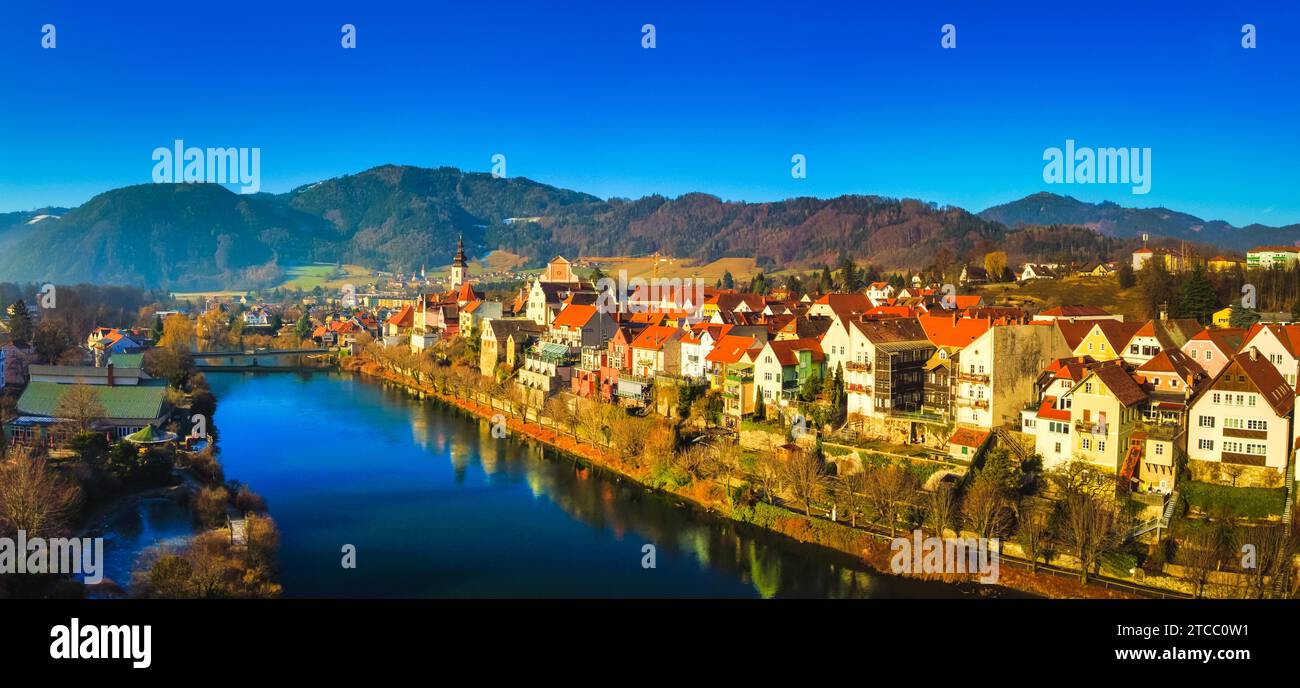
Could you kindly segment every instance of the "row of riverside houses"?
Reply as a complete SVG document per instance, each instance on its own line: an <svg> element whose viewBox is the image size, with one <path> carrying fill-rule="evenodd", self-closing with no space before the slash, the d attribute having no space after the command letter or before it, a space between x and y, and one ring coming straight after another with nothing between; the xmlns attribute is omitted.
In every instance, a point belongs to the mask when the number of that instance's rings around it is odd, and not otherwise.
<svg viewBox="0 0 1300 688"><path fill-rule="evenodd" d="M1284 483L1293 445L1293 414L1300 357L1300 325L1257 324L1248 329L1202 328L1196 321L1161 318L1143 323L1125 323L1117 316L1105 317L1089 308L1089 321L1060 314L1051 321L1067 342L1068 354L1051 360L1036 376L1033 396L1021 412L1021 430L1030 435L1047 468L1078 458L1118 476L1136 490L1165 493L1172 491L1177 476L1176 454L1185 451L1193 479L1238 485L1275 487Z"/></svg>
<svg viewBox="0 0 1300 688"><path fill-rule="evenodd" d="M1081 459L1141 490L1167 492L1174 487L1177 454L1185 451L1196 480L1276 487L1284 480L1293 443L1292 419L1300 361L1300 325L1257 324L1248 330L1208 329L1191 320L1161 317L1137 324L1092 306L1063 306L1030 314L1019 308L986 305L979 296L942 296L936 287L871 284L861 293L836 293L788 299L707 287L694 292L677 284L658 292L643 286L624 294L599 293L596 285L576 277L568 260L558 256L509 303L485 302L455 271L452 291L428 302L455 305L461 319L454 333L479 339L479 373L517 386L534 405L561 393L672 414L678 394L654 395L659 385L691 386L720 393L729 426L761 409L792 409L808 382L842 375L849 420L837 432L956 451L953 443L967 444L956 457L976 455L998 429L1040 454L1047 469Z"/></svg>

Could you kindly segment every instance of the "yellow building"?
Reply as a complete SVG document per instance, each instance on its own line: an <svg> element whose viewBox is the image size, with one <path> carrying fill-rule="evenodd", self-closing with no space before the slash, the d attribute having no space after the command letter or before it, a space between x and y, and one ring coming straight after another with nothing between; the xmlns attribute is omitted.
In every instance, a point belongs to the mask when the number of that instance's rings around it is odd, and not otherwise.
<svg viewBox="0 0 1300 688"><path fill-rule="evenodd" d="M1098 361L1109 361L1121 357L1125 346L1142 325L1141 323L1127 323L1111 320L1098 320L1093 323L1091 328L1072 352L1075 356L1089 356Z"/></svg>
<svg viewBox="0 0 1300 688"><path fill-rule="evenodd" d="M1072 457L1083 460L1111 474L1118 474L1124 467L1122 463L1128 455L1128 446L1134 427L1141 419L1140 407L1149 396L1122 364L1116 363L1097 367L1087 373L1079 382L1063 395L1063 399L1069 399L1073 434Z"/></svg>
<svg viewBox="0 0 1300 688"><path fill-rule="evenodd" d="M1230 316L1231 318L1232 307L1229 306L1212 313L1212 323L1213 327L1222 329L1231 327Z"/></svg>
<svg viewBox="0 0 1300 688"><path fill-rule="evenodd" d="M1245 262L1241 260L1222 256L1215 256L1208 261L1208 269L1213 272L1227 272L1235 270L1238 267L1245 268Z"/></svg>

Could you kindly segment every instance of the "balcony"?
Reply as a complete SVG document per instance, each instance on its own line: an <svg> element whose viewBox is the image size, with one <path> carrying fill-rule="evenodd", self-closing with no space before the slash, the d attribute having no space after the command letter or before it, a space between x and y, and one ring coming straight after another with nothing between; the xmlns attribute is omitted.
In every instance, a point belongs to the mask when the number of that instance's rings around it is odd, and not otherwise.
<svg viewBox="0 0 1300 688"><path fill-rule="evenodd" d="M1092 421L1087 421L1079 420L1074 422L1074 427L1077 432L1099 435L1103 435L1108 434L1108 425Z"/></svg>
<svg viewBox="0 0 1300 688"><path fill-rule="evenodd" d="M962 396L957 396L955 405L983 409L989 409L989 399L974 399Z"/></svg>
<svg viewBox="0 0 1300 688"><path fill-rule="evenodd" d="M844 368L846 371L869 372L872 370L872 364L868 362L849 361L844 363Z"/></svg>
<svg viewBox="0 0 1300 688"><path fill-rule="evenodd" d="M873 393L873 387L869 385L857 384L846 384L845 388L847 392L865 394L869 395Z"/></svg>
<svg viewBox="0 0 1300 688"><path fill-rule="evenodd" d="M961 382L965 382L977 384L988 384L990 377L986 374L960 371L955 374L956 379Z"/></svg>
<svg viewBox="0 0 1300 688"><path fill-rule="evenodd" d="M754 381L754 375L752 371L729 371L727 374L725 379L728 381L740 383L749 383Z"/></svg>

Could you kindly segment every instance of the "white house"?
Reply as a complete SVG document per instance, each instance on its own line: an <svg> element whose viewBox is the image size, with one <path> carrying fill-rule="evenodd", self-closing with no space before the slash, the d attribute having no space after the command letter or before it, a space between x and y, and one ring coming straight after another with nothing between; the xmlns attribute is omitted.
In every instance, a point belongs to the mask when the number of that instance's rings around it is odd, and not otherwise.
<svg viewBox="0 0 1300 688"><path fill-rule="evenodd" d="M1300 371L1300 324L1294 325L1260 324L1256 323L1247 331L1241 350L1258 349L1261 355L1279 372L1289 385L1295 388L1297 381L1297 375Z"/></svg>
<svg viewBox="0 0 1300 688"><path fill-rule="evenodd" d="M1291 416L1295 402L1294 387L1286 382L1258 349L1250 346L1231 360L1192 404L1189 419L1188 454L1190 467L1197 478L1257 485L1277 486L1282 484L1289 458L1291 442Z"/></svg>

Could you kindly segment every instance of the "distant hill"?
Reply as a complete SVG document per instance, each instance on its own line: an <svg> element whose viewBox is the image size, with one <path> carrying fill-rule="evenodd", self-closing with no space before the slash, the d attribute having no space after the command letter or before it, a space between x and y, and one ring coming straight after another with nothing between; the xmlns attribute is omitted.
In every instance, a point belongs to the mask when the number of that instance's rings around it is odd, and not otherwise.
<svg viewBox="0 0 1300 688"><path fill-rule="evenodd" d="M1042 192L1009 203L988 208L979 214L984 219L1000 223L1011 228L1030 225L1075 225L1089 228L1103 235L1127 238L1139 237L1143 234L1214 245L1240 252L1261 244L1294 244L1300 240L1300 224L1277 228L1256 224L1241 229L1222 221L1207 221L1189 214L1162 208L1126 208L1111 202L1087 203L1071 197Z"/></svg>
<svg viewBox="0 0 1300 688"><path fill-rule="evenodd" d="M854 195L825 199L802 197L767 203L728 202L704 193L609 200L520 178L501 178L444 167L435 169L387 165L274 194L239 195L215 184L147 184L107 191L76 208L0 214L0 281L95 282L193 291L278 284L288 267L318 261L357 264L376 269L410 270L447 264L459 235L476 256L498 249L529 257L536 265L559 253L573 257L662 254L708 262L729 257L754 257L763 270L833 264L844 254L884 268L920 268L979 260L987 250L1006 250L1012 260L1082 261L1122 257L1138 245L1142 231L1176 240L1209 243L1236 250L1262 243L1291 243L1300 238L1300 226L1238 228L1163 209L1128 209L1111 203L1089 204L1064 196L1040 193L977 214L916 200Z"/></svg>

